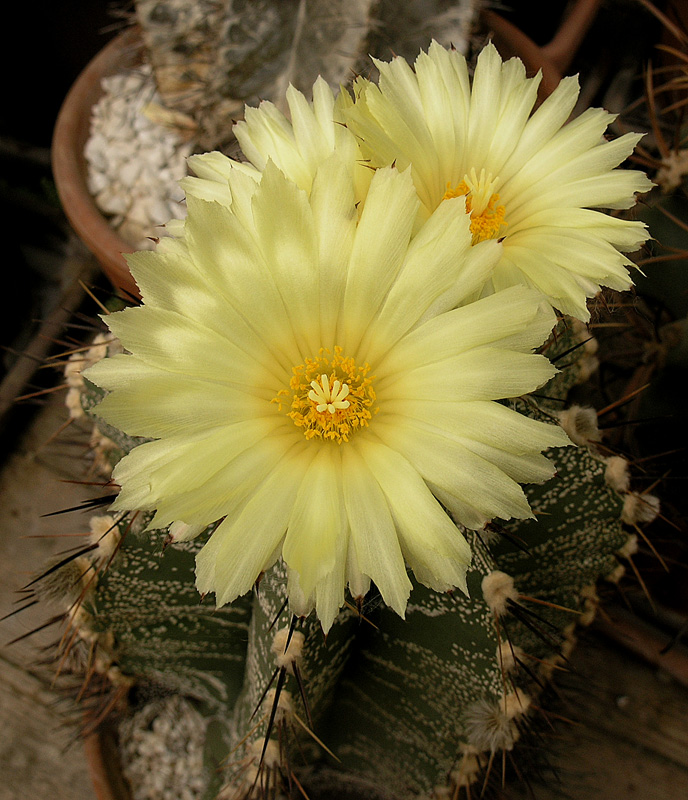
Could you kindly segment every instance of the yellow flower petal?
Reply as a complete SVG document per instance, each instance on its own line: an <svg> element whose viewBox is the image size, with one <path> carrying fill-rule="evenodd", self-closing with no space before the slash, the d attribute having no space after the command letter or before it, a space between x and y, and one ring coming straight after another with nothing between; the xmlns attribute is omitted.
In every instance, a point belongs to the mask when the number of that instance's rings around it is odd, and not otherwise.
<svg viewBox="0 0 688 800"><path fill-rule="evenodd" d="M385 602L403 617L411 587L397 535L394 521L383 492L365 460L354 446L345 450L342 455L343 463L343 496L351 532L352 545L358 570L370 578L377 586Z"/></svg>
<svg viewBox="0 0 688 800"><path fill-rule="evenodd" d="M418 203L410 176L392 169L378 171L372 182L358 228L349 264L346 287L342 305L341 320L337 333L338 342L348 353L357 348L367 328L396 279L406 253Z"/></svg>
<svg viewBox="0 0 688 800"><path fill-rule="evenodd" d="M291 569L297 572L302 590L306 596L311 595L319 582L328 576L335 568L338 541L346 536L346 527L342 512L341 485L341 462L339 452L329 447L315 449L316 454L302 478L290 514L287 533L282 552L285 561Z"/></svg>
<svg viewBox="0 0 688 800"><path fill-rule="evenodd" d="M489 519L496 516L504 519L532 517L532 513L520 486L500 468L445 435L433 432L428 426L422 426L390 416L378 420L375 429L382 441L392 450L399 452L415 467L426 482L441 489L445 495L456 499L462 507L474 509L473 517L465 522L466 527L482 528Z"/></svg>
<svg viewBox="0 0 688 800"><path fill-rule="evenodd" d="M283 458L252 495L237 518L223 522L197 556L197 587L202 593L215 592L218 605L227 603L250 590L261 572L269 567L278 556L278 545L284 536L303 474L313 459L314 454L302 448L298 448Z"/></svg>
<svg viewBox="0 0 688 800"><path fill-rule="evenodd" d="M401 547L406 560L413 570L417 579L434 589L443 592L455 586L467 593L465 576L471 561L471 552L466 540L435 499L416 469L398 452L374 441L365 440L360 443L361 454L375 476L384 494L398 529Z"/></svg>

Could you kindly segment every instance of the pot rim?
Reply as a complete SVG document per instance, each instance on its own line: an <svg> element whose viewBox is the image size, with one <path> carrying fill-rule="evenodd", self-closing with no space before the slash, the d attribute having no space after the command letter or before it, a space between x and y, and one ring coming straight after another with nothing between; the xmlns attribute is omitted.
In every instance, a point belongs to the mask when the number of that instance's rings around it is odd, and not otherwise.
<svg viewBox="0 0 688 800"><path fill-rule="evenodd" d="M56 120L51 145L52 172L63 209L74 231L96 257L113 285L126 295L140 296L123 254L135 252L136 247L119 236L98 208L87 187L87 165L83 150L90 134L91 109L103 94L101 79L127 67L142 63L143 45L140 30L134 25L116 36L91 60L78 76L64 99Z"/></svg>

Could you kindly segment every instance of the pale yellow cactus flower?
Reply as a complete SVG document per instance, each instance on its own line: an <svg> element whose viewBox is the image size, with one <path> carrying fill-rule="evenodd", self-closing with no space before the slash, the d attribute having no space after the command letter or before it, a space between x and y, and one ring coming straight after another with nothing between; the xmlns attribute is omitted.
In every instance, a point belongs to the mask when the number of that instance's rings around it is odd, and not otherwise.
<svg viewBox="0 0 688 800"><path fill-rule="evenodd" d="M343 91L336 97L325 80L320 76L312 87L312 100L307 100L304 94L290 86L286 93L288 117L269 101L264 101L256 108L247 105L244 118L235 125L233 131L241 148L244 160L235 160L217 151L191 156L187 161L193 174L180 182L186 194L225 203L231 202L232 185L246 176L258 182L269 160L303 190L310 193L317 168L325 160L336 154L352 177L356 202L364 201L373 173L361 155L356 138L344 124L344 108L352 103L350 96Z"/></svg>
<svg viewBox="0 0 688 800"><path fill-rule="evenodd" d="M340 102L349 129L355 133L367 164L374 168L395 164L401 170L409 166L421 203L421 223L449 198L465 195L474 244L491 238L504 242L502 255L485 287L485 293L521 283L539 289L559 311L585 321L589 319L586 299L599 292L601 285L624 291L631 286L626 253L637 250L648 236L643 223L619 219L597 209L627 209L634 205L636 193L648 191L653 185L641 171L615 168L630 155L641 135L629 133L607 142L603 134L615 117L601 108L588 109L568 123L579 93L577 77L565 77L552 94L534 111L541 74L527 79L523 63L517 57L504 62L491 43L480 52L472 80L464 56L433 42L427 53L421 52L413 68L402 58L375 63L379 71L379 84L360 77L354 84L355 103L347 109L345 99Z"/></svg>
<svg viewBox="0 0 688 800"><path fill-rule="evenodd" d="M359 220L353 176L335 154L316 167L308 193L268 162L259 182L249 179L233 187L231 205L190 197L183 235L128 258L144 304L106 316L106 322L127 352L104 360L89 370L87 378L110 392L97 409L105 420L134 436L152 438L119 461L112 477L122 487L113 509L156 511L150 529L172 525L187 538L211 523L221 521L197 556L197 587L203 593L213 592L221 605L249 591L262 573L281 557L288 567L291 608L300 615L314 608L327 631L344 602L347 584L353 598L362 597L373 581L385 602L403 616L411 587L407 567L423 583L439 591L464 587L471 552L456 523L479 529L490 519L532 516L519 482L542 482L555 470L541 450L569 443L561 428L532 420L495 401L535 390L556 372L545 357L534 352L552 330L554 313L537 292L520 286L462 306L487 279L502 249L494 240L473 246L462 196L441 204L412 239L419 204L409 171L376 170Z"/></svg>

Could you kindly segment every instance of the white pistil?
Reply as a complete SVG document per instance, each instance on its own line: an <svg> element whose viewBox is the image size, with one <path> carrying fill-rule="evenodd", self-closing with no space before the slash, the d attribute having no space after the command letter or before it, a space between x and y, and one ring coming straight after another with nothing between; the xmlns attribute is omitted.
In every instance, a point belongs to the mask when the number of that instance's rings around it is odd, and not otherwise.
<svg viewBox="0 0 688 800"><path fill-rule="evenodd" d="M312 388L307 397L316 404L316 411L320 413L327 411L333 415L337 410L349 408L350 402L344 398L349 394L349 387L346 383L342 384L339 380L335 380L330 388L329 379L325 373L321 375L320 383L314 380L310 384Z"/></svg>
<svg viewBox="0 0 688 800"><path fill-rule="evenodd" d="M471 209L472 214L479 215L487 208L493 195L499 181L499 177L493 178L482 169L478 177L475 168L472 168L469 174L464 175L464 181L470 190L472 204Z"/></svg>

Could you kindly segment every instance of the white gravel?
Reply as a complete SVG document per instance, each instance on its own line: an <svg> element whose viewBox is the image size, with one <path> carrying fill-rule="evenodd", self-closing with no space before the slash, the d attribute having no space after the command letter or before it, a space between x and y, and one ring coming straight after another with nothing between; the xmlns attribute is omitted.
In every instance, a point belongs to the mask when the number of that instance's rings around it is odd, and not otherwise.
<svg viewBox="0 0 688 800"><path fill-rule="evenodd" d="M203 764L203 756L206 722L187 700L176 694L147 704L132 716L120 723L119 731L124 773L131 787L133 800L198 800L205 789L208 777Z"/></svg>
<svg viewBox="0 0 688 800"><path fill-rule="evenodd" d="M165 232L158 227L173 219L182 219L186 213L183 194L177 182L187 174L186 158L192 153L192 144L184 141L176 130L154 121L152 110L159 106L160 99L157 93L150 65L145 64L103 79L102 86L104 94L92 110L90 135L85 148L85 156L88 167L88 187L99 209L111 218L111 224L123 239L140 249L152 249L153 244L149 237L158 237Z"/></svg>

